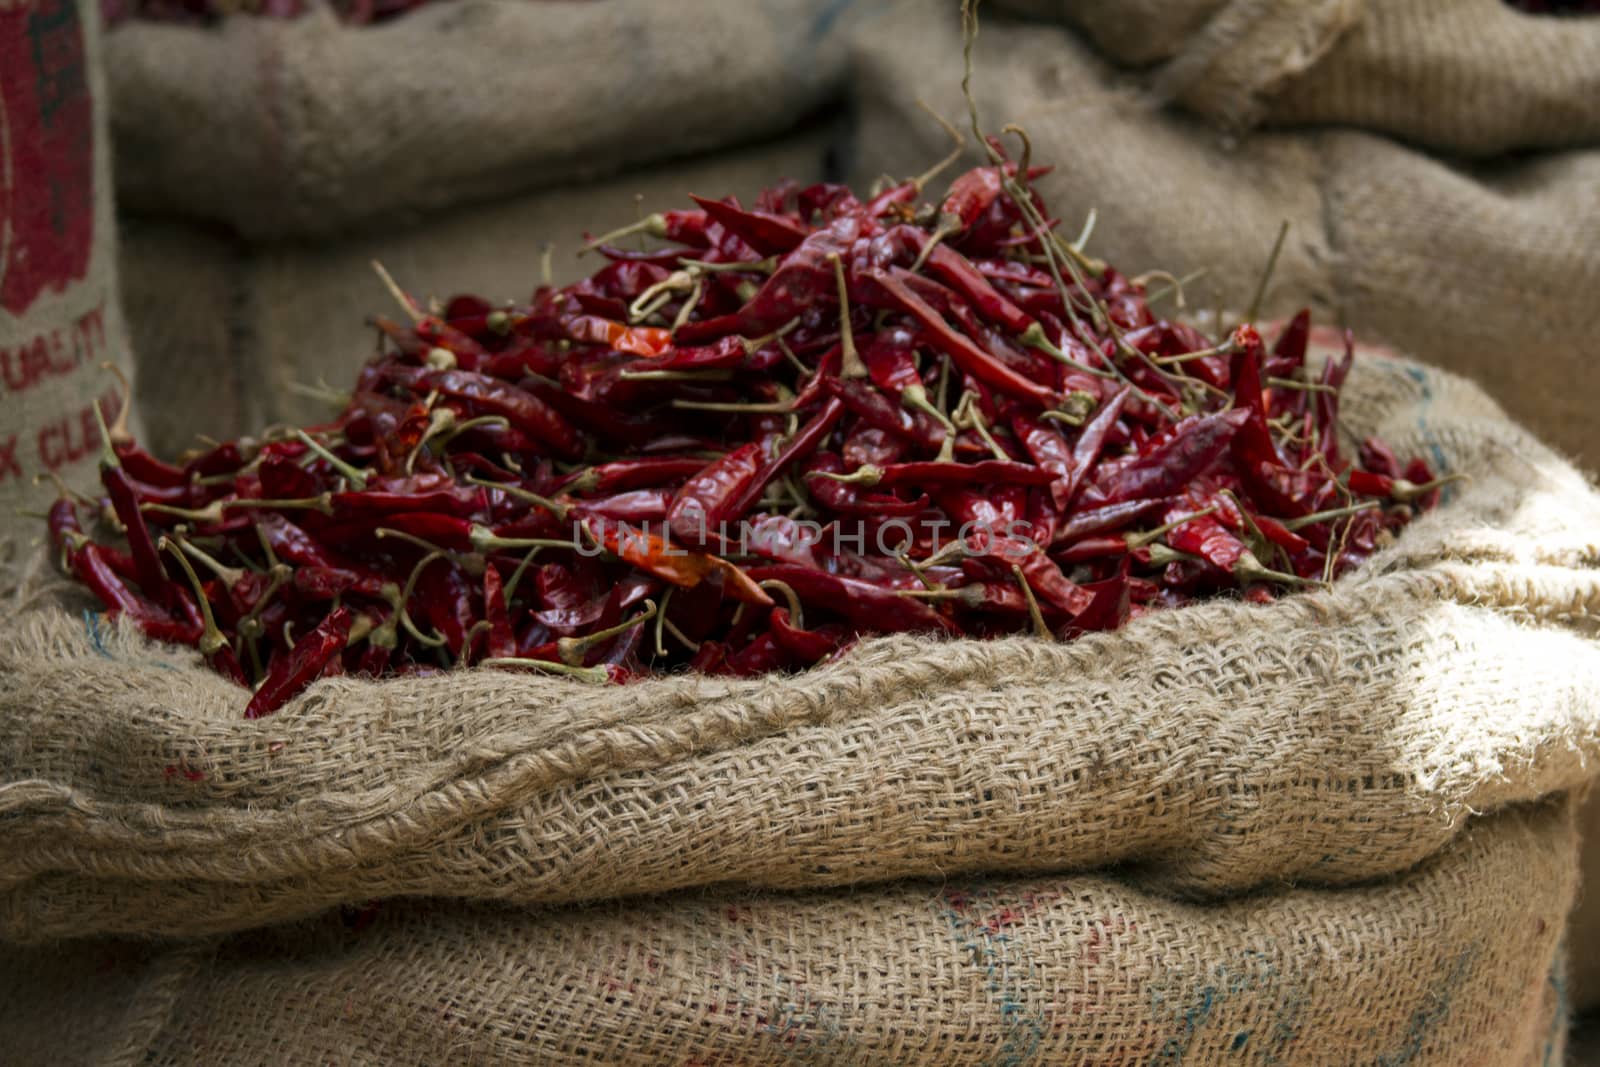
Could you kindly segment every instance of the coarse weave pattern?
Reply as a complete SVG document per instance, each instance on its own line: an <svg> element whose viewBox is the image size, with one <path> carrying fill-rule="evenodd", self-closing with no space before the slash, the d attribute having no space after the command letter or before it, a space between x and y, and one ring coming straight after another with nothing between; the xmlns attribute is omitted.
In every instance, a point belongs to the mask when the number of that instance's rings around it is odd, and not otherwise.
<svg viewBox="0 0 1600 1067"><path fill-rule="evenodd" d="M1591 146L1600 140L1600 111L1592 105L1600 88L1600 20L1533 17L1500 0L1066 0L994 0L999 7L1027 16L1063 21L1078 28L1120 64L1154 68L1153 88L1198 114L1228 127L1334 125L1357 126L1459 156L1492 156L1508 150Z"/></svg>
<svg viewBox="0 0 1600 1067"><path fill-rule="evenodd" d="M1133 1067L1156 1064L1328 1067L1557 1067L1562 1061L1564 1007L1557 941L1574 891L1576 842L1568 803L1551 801L1476 819L1445 849L1403 877L1348 889L1277 888L1216 906L1180 903L1098 875L908 883L845 892L677 894L673 898L543 912L417 901L381 905L365 929L349 915L176 946L93 943L0 951L0 1040L14 1064L167 1067L254 1063L606 1065L806 1063L844 1067L1057 1064Z"/></svg>
<svg viewBox="0 0 1600 1067"><path fill-rule="evenodd" d="M250 239L318 239L409 224L420 214L614 173L781 133L826 100L844 80L852 0L607 0L460 0L425 7L379 26L342 26L328 9L295 20L232 18L213 28L131 22L106 35L119 195L125 209L217 221Z"/></svg>
<svg viewBox="0 0 1600 1067"><path fill-rule="evenodd" d="M1128 863L1140 884L1198 899L1287 880L1342 885L1402 871L1445 846L1468 815L1580 787L1600 754L1599 499L1576 473L1511 424L1470 384L1402 361L1365 357L1350 380L1347 424L1474 479L1365 568L1326 591L1259 607L1226 600L1143 618L1120 632L1057 646L1028 639L937 643L906 637L867 642L841 662L797 676L741 681L678 676L617 689L486 671L400 681L326 680L267 720L242 719L243 693L180 653L60 609L26 613L0 639L0 809L10 856L0 875L0 936L23 942L103 933L185 935L237 930L374 897L443 896L539 904L604 899L724 882L790 889L973 871L1079 870Z"/></svg>

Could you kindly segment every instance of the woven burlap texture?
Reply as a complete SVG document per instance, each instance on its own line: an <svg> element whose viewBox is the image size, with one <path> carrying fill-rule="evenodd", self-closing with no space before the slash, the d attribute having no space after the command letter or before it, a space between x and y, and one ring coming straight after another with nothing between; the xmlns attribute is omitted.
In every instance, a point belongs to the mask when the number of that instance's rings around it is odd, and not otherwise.
<svg viewBox="0 0 1600 1067"><path fill-rule="evenodd" d="M1197 113L1228 127L1342 125L1364 128L1457 156L1489 156L1517 149L1593 146L1600 138L1600 112L1592 104L1600 93L1600 21L1529 16L1500 0L1182 0L993 0L998 8L1074 25L1117 62L1151 71L1151 88Z"/></svg>
<svg viewBox="0 0 1600 1067"><path fill-rule="evenodd" d="M1330 590L1259 607L1224 601L1144 618L1122 631L1059 646L1027 640L935 644L912 638L868 642L840 663L797 676L742 682L678 676L617 689L483 671L399 681L327 680L268 720L242 720L243 693L180 653L60 610L25 613L0 639L0 807L10 855L0 875L0 935L21 941L110 933L183 935L235 930L369 898L428 895L553 904L723 883L790 888L978 871L1042 871L1131 864L1145 886L1199 898L1286 880L1344 885L1404 870L1445 846L1468 815L1580 787L1600 754L1600 657L1592 614L1600 608L1600 501L1579 475L1506 420L1474 386L1401 360L1362 358L1349 386L1347 425L1473 477L1448 505L1416 522L1391 550Z"/></svg>
<svg viewBox="0 0 1600 1067"><path fill-rule="evenodd" d="M1097 1067L1142 1067L1146 1064L1461 1067L1543 1067L1562 1063L1563 1011L1557 946L1574 887L1576 841L1567 804L1550 802L1473 820L1454 842L1412 872L1381 883L1337 890L1277 887L1217 906L1178 903L1101 875L950 881L795 894L703 893L542 912L479 905L399 902L380 906L364 928L346 916L177 946L89 943L0 953L0 1040L21 1064L81 1063L107 1067L234 1063L732 1065L785 1062L843 1065L1093 1064Z"/></svg>
<svg viewBox="0 0 1600 1067"><path fill-rule="evenodd" d="M600 176L772 135L793 125L837 89L844 76L852 3L835 0L676 0L667 4L641 0L461 0L422 9L382 26L343 27L327 8L296 20L235 18L215 28L129 23L106 37L120 197L125 210L219 221L248 238L322 238L360 228L390 227L421 213Z"/></svg>

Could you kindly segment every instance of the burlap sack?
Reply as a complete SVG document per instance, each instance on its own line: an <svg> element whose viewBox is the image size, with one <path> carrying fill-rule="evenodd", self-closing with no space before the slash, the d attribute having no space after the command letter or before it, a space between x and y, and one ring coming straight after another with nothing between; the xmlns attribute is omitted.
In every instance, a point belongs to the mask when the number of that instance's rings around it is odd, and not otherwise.
<svg viewBox="0 0 1600 1067"><path fill-rule="evenodd" d="M198 433L226 440L277 422L304 424L326 419L330 409L299 387L322 384L345 390L375 345L368 314L401 315L369 264L377 258L410 290L422 296L475 292L496 300L526 300L541 278L543 245L554 243L550 263L557 283L574 281L598 267L597 256L577 257L583 230L600 233L632 221L642 212L675 209L689 203L689 193L751 196L783 175L804 182L823 180L837 125L813 122L784 137L704 157L655 166L603 181L526 193L492 203L458 208L379 232L319 241L248 241L182 219L137 216L124 219L120 261L131 334L140 363L138 400L150 446L161 455L192 447Z"/></svg>
<svg viewBox="0 0 1600 1067"><path fill-rule="evenodd" d="M0 1041L16 1065L407 1064L743 1065L787 1062L841 1065L1174 1064L1457 1067L1556 1067L1563 1062L1564 1009L1557 943L1573 890L1575 841L1567 804L1547 803L1473 820L1453 843L1409 873L1379 883L1337 890L1278 887L1223 905L1181 904L1102 875L924 883L796 895L725 893L543 912L429 902L380 905L367 927L355 913L223 939L163 947L104 941L0 953Z"/></svg>
<svg viewBox="0 0 1600 1067"><path fill-rule="evenodd" d="M214 220L249 238L317 237L575 180L742 143L786 130L835 92L844 75L850 0L606 0L460 0L426 7L381 26L344 26L327 10L295 20L229 18L215 28L129 23L107 35L121 203L139 212Z"/></svg>
<svg viewBox="0 0 1600 1067"><path fill-rule="evenodd" d="M241 691L196 664L192 652L156 647L73 611L24 612L0 639L0 812L9 858L0 874L0 937L23 941L105 934L189 935L238 930L368 898L429 895L543 904L600 899L720 883L792 889L975 871L1077 870L1127 863L1145 887L1199 899L1289 880L1341 886L1402 871L1447 845L1468 815L1580 787L1600 755L1599 495L1465 381L1374 355L1359 361L1349 387L1347 427L1473 477L1449 504L1415 522L1392 549L1331 590L1258 607L1226 600L1142 619L1123 631L1060 646L1028 640L935 643L905 638L868 642L841 663L796 676L742 682L680 676L617 689L483 671L378 683L346 678L324 681L272 718L244 721Z"/></svg>
<svg viewBox="0 0 1600 1067"><path fill-rule="evenodd" d="M109 419L123 403L115 382L98 365L107 359L128 365L116 287L116 259L97 4L89 0L20 0L0 5L0 595L9 588L14 565L40 524L17 514L18 508L43 508L57 493L51 485L34 486L34 476L51 471L80 486L94 480L100 440L92 405L99 398Z"/></svg>
<svg viewBox="0 0 1600 1067"><path fill-rule="evenodd" d="M1247 305L1281 222L1292 226L1266 305L1284 315L1309 302L1321 316L1481 382L1515 417L1588 466L1600 466L1595 338L1600 335L1600 155L1596 79L1600 77L1600 19L1537 19L1504 9L1498 0L1431 0L1403 3L1221 1L1110 3L1064 2L1024 6L1068 13L1116 54L1140 62L1167 61L1156 80L1118 68L1065 27L986 14L976 55L975 89L989 130L1019 122L1033 138L1036 159L1058 167L1040 189L1071 231L1092 207L1100 214L1090 249L1131 273L1161 267L1181 276L1204 269L1187 293L1197 307ZM910 0L863 26L857 36L858 178L909 171L946 150L945 135L915 105L920 97L951 118L966 115L955 66L962 42L953 2ZM1486 152L1575 144L1591 147L1465 163L1426 150ZM1174 93L1204 118L1159 108L1159 89ZM1215 123L1256 118L1268 129L1224 135Z"/></svg>
<svg viewBox="0 0 1600 1067"><path fill-rule="evenodd" d="M1536 17L1521 13L1504 0L1288 0L993 0L999 9L1071 23L1118 63L1138 67L1158 65L1151 84L1161 96L1229 127L1347 125L1385 134L1441 152L1469 156L1491 156L1515 149L1595 146L1600 133L1600 20Z"/></svg>

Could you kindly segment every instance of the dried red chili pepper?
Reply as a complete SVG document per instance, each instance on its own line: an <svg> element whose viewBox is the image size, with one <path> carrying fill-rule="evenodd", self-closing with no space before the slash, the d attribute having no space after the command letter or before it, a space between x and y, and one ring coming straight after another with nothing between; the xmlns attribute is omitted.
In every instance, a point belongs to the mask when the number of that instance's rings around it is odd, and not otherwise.
<svg viewBox="0 0 1600 1067"><path fill-rule="evenodd" d="M330 660L341 653L345 646L351 627L352 613L348 607L340 607L331 612L316 629L300 638L289 654L275 659L272 668L247 705L244 717L254 719L273 713L319 678Z"/></svg>

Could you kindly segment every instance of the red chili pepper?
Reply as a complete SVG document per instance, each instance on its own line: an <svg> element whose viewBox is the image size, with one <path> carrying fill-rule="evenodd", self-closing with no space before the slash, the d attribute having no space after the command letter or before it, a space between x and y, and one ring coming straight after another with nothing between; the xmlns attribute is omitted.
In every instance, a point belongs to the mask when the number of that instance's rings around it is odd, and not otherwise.
<svg viewBox="0 0 1600 1067"><path fill-rule="evenodd" d="M637 568L678 586L692 587L708 579L719 580L734 597L747 603L770 605L772 601L746 572L728 561L706 554L679 550L669 551L664 540L644 530L619 531L613 524L588 524L598 540L609 550Z"/></svg>
<svg viewBox="0 0 1600 1067"><path fill-rule="evenodd" d="M764 464L763 450L760 444L750 442L714 461L688 480L678 489L668 510L667 517L672 532L687 544L696 545L719 542L725 525L737 515L735 507L756 479Z"/></svg>
<svg viewBox="0 0 1600 1067"><path fill-rule="evenodd" d="M700 472L706 465L705 459L677 456L656 456L618 461L579 470L556 487L571 492L609 494L632 489L666 486Z"/></svg>
<svg viewBox="0 0 1600 1067"><path fill-rule="evenodd" d="M1057 397L1048 387L1021 376L979 348L971 341L952 330L929 304L913 292L907 281L915 276L895 267L890 273L874 270L865 272L888 296L893 304L913 317L932 343L951 358L962 371L1003 393L1032 403L1040 407L1052 407Z"/></svg>
<svg viewBox="0 0 1600 1067"><path fill-rule="evenodd" d="M674 495L670 489L640 489L626 492L603 498L581 500L573 504L574 512L584 516L625 523L639 523L665 520Z"/></svg>
<svg viewBox="0 0 1600 1067"><path fill-rule="evenodd" d="M129 476L151 486L165 488L186 487L189 481L188 473L182 468L160 461L132 442L126 441L113 442L113 448L120 465L128 472Z"/></svg>
<svg viewBox="0 0 1600 1067"><path fill-rule="evenodd" d="M1118 469L1099 483L1106 503L1171 495L1181 490L1194 478L1203 473L1217 461L1227 448L1238 429L1249 417L1248 411L1231 410L1191 419L1179 424L1170 439L1149 453Z"/></svg>
<svg viewBox="0 0 1600 1067"><path fill-rule="evenodd" d="M763 256L789 252L798 247L810 234L807 228L784 216L761 210L746 211L732 203L707 199L691 194L691 199L701 206L708 216L736 235Z"/></svg>
<svg viewBox="0 0 1600 1067"><path fill-rule="evenodd" d="M836 299L836 285L831 256L844 256L862 232L861 220L845 216L809 235L779 266L743 308L736 313L685 325L675 332L679 341L693 344L728 334L760 336L774 331L820 301L830 303Z"/></svg>
<svg viewBox="0 0 1600 1067"><path fill-rule="evenodd" d="M756 582L780 581L788 585L808 605L838 613L858 627L881 632L934 631L950 631L954 629L950 622L927 605L910 598L899 596L893 591L863 580L789 564L770 564L750 568L747 575Z"/></svg>
<svg viewBox="0 0 1600 1067"><path fill-rule="evenodd" d="M809 475L815 473L842 474L845 469L843 460L837 453L819 452L803 465L802 472L810 496L828 511L848 517L867 518L875 516L886 518L900 518L916 515L927 508L929 501L926 494L911 502L888 494L862 494L854 486L833 479L823 478L809 479Z"/></svg>
<svg viewBox="0 0 1600 1067"><path fill-rule="evenodd" d="M943 441L945 432L928 419L919 418L861 380L846 380L830 377L822 381L824 388L847 406L851 413L875 427L896 434L909 442L926 449L937 449Z"/></svg>
<svg viewBox="0 0 1600 1067"><path fill-rule="evenodd" d="M970 261L948 245L941 244L934 247L927 260L927 266L973 306L985 318L1017 334L1022 334L1036 324L1034 319L998 291Z"/></svg>
<svg viewBox="0 0 1600 1067"><path fill-rule="evenodd" d="M254 719L273 713L319 678L331 659L342 653L347 641L352 621L350 608L341 606L329 613L316 629L300 638L288 654L274 659L272 667L246 707L245 718Z"/></svg>
<svg viewBox="0 0 1600 1067"><path fill-rule="evenodd" d="M1069 543L1088 537L1116 531L1139 519L1166 509L1168 498L1159 498L1127 501L1076 512L1059 526L1054 540L1058 543Z"/></svg>
<svg viewBox="0 0 1600 1067"><path fill-rule="evenodd" d="M123 524L131 553L138 571L139 586L148 596L169 607L175 602L176 586L167 575L140 507L139 498L124 469L116 465L102 464L101 479L118 520Z"/></svg>
<svg viewBox="0 0 1600 1067"><path fill-rule="evenodd" d="M578 316L566 321L567 336L575 342L604 345L614 350L641 356L659 356L671 347L671 334L668 330L651 327L630 327L620 323L592 316Z"/></svg>
<svg viewBox="0 0 1600 1067"><path fill-rule="evenodd" d="M933 486L984 483L1008 485L1048 485L1056 478L1052 472L1044 468L1007 460L987 460L969 464L933 461L894 464L879 468L869 467L859 469L850 476L855 484L890 488L911 485Z"/></svg>
<svg viewBox="0 0 1600 1067"><path fill-rule="evenodd" d="M792 464L806 458L816 450L821 442L832 430L844 413L844 404L837 398L832 398L804 425L780 447L776 455L759 469L755 476L727 509L731 517L746 514L759 500L762 494L775 477Z"/></svg>
<svg viewBox="0 0 1600 1067"><path fill-rule="evenodd" d="M786 608L776 607L771 612L768 620L771 636L795 662L805 665L811 665L831 655L848 639L848 632L841 626L831 624L812 630L801 629L794 625Z"/></svg>
<svg viewBox="0 0 1600 1067"><path fill-rule="evenodd" d="M1118 629L1128 620L1130 612L1130 597L1132 586L1130 578L1130 560L1125 556L1116 575L1106 580L1085 585L1081 588L1090 594L1091 599L1086 607L1076 615L1063 631L1062 636L1070 637L1080 633Z"/></svg>
<svg viewBox="0 0 1600 1067"><path fill-rule="evenodd" d="M418 321L414 328L418 338L431 347L442 348L452 353L456 360L456 366L463 371L477 371L492 358L492 354L465 332L434 316L426 316Z"/></svg>

